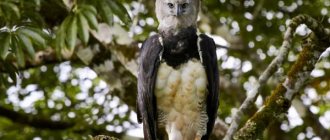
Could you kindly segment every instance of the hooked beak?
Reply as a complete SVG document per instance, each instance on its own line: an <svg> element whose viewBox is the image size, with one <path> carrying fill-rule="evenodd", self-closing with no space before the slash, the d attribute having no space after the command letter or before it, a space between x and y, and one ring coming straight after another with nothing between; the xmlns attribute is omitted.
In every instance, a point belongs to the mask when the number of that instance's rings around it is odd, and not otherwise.
<svg viewBox="0 0 330 140"><path fill-rule="evenodd" d="M176 12L176 16L181 16L183 13L183 8L179 5L178 4Z"/></svg>

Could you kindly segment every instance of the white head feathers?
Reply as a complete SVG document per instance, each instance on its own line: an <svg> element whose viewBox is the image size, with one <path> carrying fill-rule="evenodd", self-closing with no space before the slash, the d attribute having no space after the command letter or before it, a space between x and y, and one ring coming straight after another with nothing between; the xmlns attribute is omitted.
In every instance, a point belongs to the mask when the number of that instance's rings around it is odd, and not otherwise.
<svg viewBox="0 0 330 140"><path fill-rule="evenodd" d="M196 26L196 23L198 15L200 2L202 0L156 0L156 15L159 22L159 25L158 30L161 31L169 31L173 30L176 31L180 29L185 28L192 26Z"/></svg>

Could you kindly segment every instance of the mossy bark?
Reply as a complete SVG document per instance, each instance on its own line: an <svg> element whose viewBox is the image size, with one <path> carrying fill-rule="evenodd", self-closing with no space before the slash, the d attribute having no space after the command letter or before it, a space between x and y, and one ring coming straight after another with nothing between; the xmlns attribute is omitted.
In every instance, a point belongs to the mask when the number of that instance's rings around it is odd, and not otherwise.
<svg viewBox="0 0 330 140"><path fill-rule="evenodd" d="M239 131L235 134L234 139L240 140L253 139L258 139L262 137L263 132L268 126L272 122L277 119L283 114L287 112L291 104L291 100L292 98L306 82L309 76L321 54L330 44L328 39L329 37L326 32L326 31L322 29L318 29L318 24L312 23L310 28L315 32L311 33L308 37L304 39L302 43L303 49L294 65L291 68L287 75L286 81L282 83L278 84L277 88L273 91L271 95L266 101L264 107L251 118ZM291 97L287 97L288 92L292 92ZM314 22L308 19L301 19L303 20L307 20ZM302 18L306 18L304 15ZM293 91L287 91L291 89Z"/></svg>

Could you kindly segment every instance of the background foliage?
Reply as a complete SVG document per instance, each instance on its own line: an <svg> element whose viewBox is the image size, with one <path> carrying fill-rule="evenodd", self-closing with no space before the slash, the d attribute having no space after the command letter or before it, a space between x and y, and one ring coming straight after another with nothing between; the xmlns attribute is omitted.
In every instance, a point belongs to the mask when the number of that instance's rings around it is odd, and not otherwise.
<svg viewBox="0 0 330 140"><path fill-rule="evenodd" d="M89 135L104 134L124 138L127 131L139 127L136 123L135 118L136 75L138 50L144 40L151 35L157 32L157 22L154 11L154 1L141 0L137 1L126 0L0 0L0 135L0 139L87 139ZM218 51L221 85L221 94L219 112L218 117L230 125L232 115L246 97L246 93L276 55L283 40L283 34L290 19L299 14L309 14L328 28L330 23L329 12L330 0L313 0L275 0L271 1L261 0L203 0L198 25L200 32L212 35L218 45ZM276 120L264 133L264 139L319 139L330 138L329 130L330 126L330 79L329 71L330 65L329 52L325 52L312 73L312 79L294 100L288 114ZM305 26L300 26L296 33L291 52L286 63L267 84L263 89L254 107L243 117L245 121L260 108L278 82L283 80L283 75L296 59L301 47L299 41L310 32Z"/></svg>

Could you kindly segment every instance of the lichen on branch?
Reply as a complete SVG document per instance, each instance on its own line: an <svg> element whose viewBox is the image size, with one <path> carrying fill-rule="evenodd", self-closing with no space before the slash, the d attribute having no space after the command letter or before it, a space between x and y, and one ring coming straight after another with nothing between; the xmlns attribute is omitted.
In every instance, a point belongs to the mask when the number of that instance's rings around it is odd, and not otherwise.
<svg viewBox="0 0 330 140"><path fill-rule="evenodd" d="M313 31L308 37L304 39L302 43L303 49L300 53L297 60L291 68L287 74L287 76L284 82L280 83L267 100L261 110L254 114L244 126L235 134L234 139L256 139L261 137L264 131L272 121L278 119L281 115L286 113L291 105L291 100L308 81L311 72L314 68L321 55L327 48L330 44L329 39L329 31L323 28L317 21L310 17L306 15L301 15L293 18L292 23L289 27L296 27L301 24L305 24Z"/></svg>
<svg viewBox="0 0 330 140"><path fill-rule="evenodd" d="M267 81L278 69L278 68L282 66L288 55L290 49L293 36L293 35L296 30L296 29L305 18L300 18L302 17L298 16L294 18L293 18L288 27L285 33L283 38L284 38L282 45L281 45L279 54L277 56L260 76L257 83L255 83L253 88L251 89L253 90L248 91L247 95L248 95L236 113L234 114L232 123L231 124L224 139L225 140L230 140L237 131L241 122L241 118L250 106L252 106L255 101L260 93L260 90L262 86L264 86Z"/></svg>

